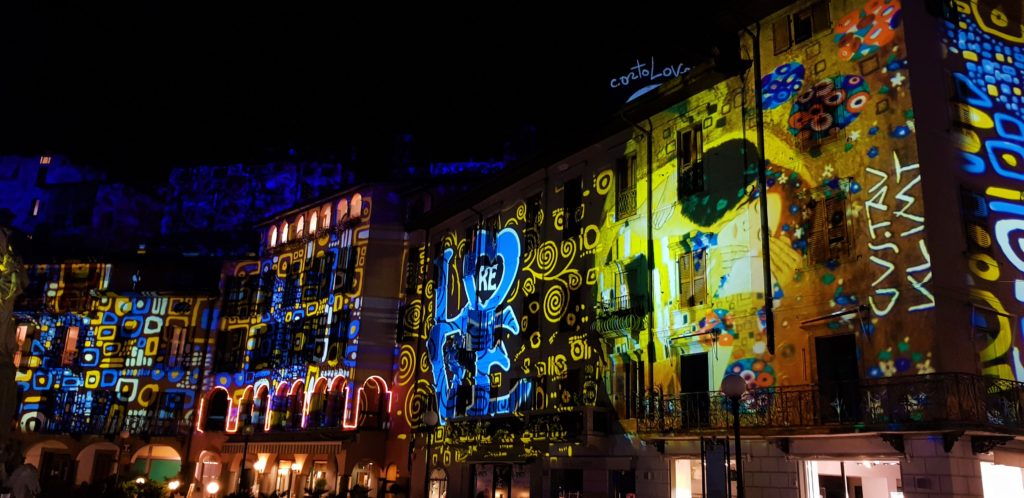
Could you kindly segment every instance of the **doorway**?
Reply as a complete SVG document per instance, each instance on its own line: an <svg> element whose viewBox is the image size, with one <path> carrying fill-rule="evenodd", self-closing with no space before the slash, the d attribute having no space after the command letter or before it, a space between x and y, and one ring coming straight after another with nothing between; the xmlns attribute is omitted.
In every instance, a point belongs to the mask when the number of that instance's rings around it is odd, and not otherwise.
<svg viewBox="0 0 1024 498"><path fill-rule="evenodd" d="M803 462L803 471L804 487L807 491L808 498L902 498L903 494L901 469L899 461L871 460L815 460Z"/></svg>
<svg viewBox="0 0 1024 498"><path fill-rule="evenodd" d="M815 338L816 362L820 397L822 421L838 423L856 421L860 419L859 374L856 339L854 334L846 334Z"/></svg>
<svg viewBox="0 0 1024 498"><path fill-rule="evenodd" d="M43 450L41 457L40 476L40 482L44 493L56 496L68 491L72 483L74 472L72 455L65 453L60 453Z"/></svg>
<svg viewBox="0 0 1024 498"><path fill-rule="evenodd" d="M682 395L684 426L689 427L698 427L707 426L709 421L710 405L709 392L710 388L708 354L704 352L694 354L684 355L680 357L680 391Z"/></svg>

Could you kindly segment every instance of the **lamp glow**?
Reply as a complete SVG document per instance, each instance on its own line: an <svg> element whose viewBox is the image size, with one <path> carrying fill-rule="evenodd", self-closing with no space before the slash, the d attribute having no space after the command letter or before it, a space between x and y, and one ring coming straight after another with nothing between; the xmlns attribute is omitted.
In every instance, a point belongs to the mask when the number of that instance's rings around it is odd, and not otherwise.
<svg viewBox="0 0 1024 498"><path fill-rule="evenodd" d="M262 474L265 470L265 465L266 465L264 461L257 461L253 466L254 470L258 473Z"/></svg>
<svg viewBox="0 0 1024 498"><path fill-rule="evenodd" d="M141 485L145 484L146 480L144 477L138 477L135 481L136 484Z"/></svg>
<svg viewBox="0 0 1024 498"><path fill-rule="evenodd" d="M181 486L181 482L179 480L175 479L176 480L169 481L167 484L167 488L171 491L175 491Z"/></svg>
<svg viewBox="0 0 1024 498"><path fill-rule="evenodd" d="M206 489L207 493L212 494L216 494L220 491L220 486L218 482L216 481L211 481L206 485Z"/></svg>
<svg viewBox="0 0 1024 498"><path fill-rule="evenodd" d="M279 467L278 470L278 474L284 476L282 475L287 475L288 471L288 468L286 467Z"/></svg>
<svg viewBox="0 0 1024 498"><path fill-rule="evenodd" d="M295 472L299 472L301 470L302 466L302 465L297 462L291 465L291 470Z"/></svg>

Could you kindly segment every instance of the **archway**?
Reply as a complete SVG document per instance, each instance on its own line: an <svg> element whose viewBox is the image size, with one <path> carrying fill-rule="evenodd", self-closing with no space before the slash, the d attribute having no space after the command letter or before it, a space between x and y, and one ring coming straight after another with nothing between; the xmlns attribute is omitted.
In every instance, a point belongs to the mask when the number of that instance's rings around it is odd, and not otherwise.
<svg viewBox="0 0 1024 498"><path fill-rule="evenodd" d="M268 429L273 430L281 430L285 429L288 417L289 400L288 391L290 385L286 382L280 382L277 387L270 403L270 412L268 416Z"/></svg>
<svg viewBox="0 0 1024 498"><path fill-rule="evenodd" d="M325 426L330 427L336 427L340 425L343 419L347 394L347 381L344 377L338 376L333 379L329 388L327 397L326 408Z"/></svg>
<svg viewBox="0 0 1024 498"><path fill-rule="evenodd" d="M31 446L25 451L25 463L34 465L39 471L39 480L44 493L55 495L59 495L68 491L73 484L74 474L74 458L68 446L61 442L54 440L45 440Z"/></svg>
<svg viewBox="0 0 1024 498"><path fill-rule="evenodd" d="M118 456L120 449L117 445L111 442L104 441L88 445L79 452L76 458L77 467L74 482L79 483L85 482L92 483L100 482L116 473L117 468Z"/></svg>
<svg viewBox="0 0 1024 498"><path fill-rule="evenodd" d="M327 378L320 378L316 382L307 407L306 428L318 428L326 425L327 383Z"/></svg>
<svg viewBox="0 0 1024 498"><path fill-rule="evenodd" d="M207 431L216 432L225 430L230 403L227 391L221 387L216 387L211 392L206 400L202 423L202 427L203 431Z"/></svg>
<svg viewBox="0 0 1024 498"><path fill-rule="evenodd" d="M385 381L377 376L370 376L363 384L360 390L360 397L359 401L360 413L358 424L363 427L387 429L390 398L390 393Z"/></svg>
<svg viewBox="0 0 1024 498"><path fill-rule="evenodd" d="M257 387L256 394L254 398L251 413L251 419L255 431L262 432L267 428L269 421L268 411L270 407L270 402L269 389L267 385L261 385Z"/></svg>
<svg viewBox="0 0 1024 498"><path fill-rule="evenodd" d="M368 496L375 498L379 496L383 498L383 493L378 494L380 482L379 479L381 470L380 466L369 460L362 460L353 467L349 487L350 490L358 486L368 489Z"/></svg>
<svg viewBox="0 0 1024 498"><path fill-rule="evenodd" d="M221 478L222 468L222 460L219 454L209 451L202 451L196 466L196 471L194 477L198 485L197 489L202 491L197 495L204 497L208 496L205 491L210 482L217 482L221 489L225 489L224 483Z"/></svg>
<svg viewBox="0 0 1024 498"><path fill-rule="evenodd" d="M441 467L435 467L430 472L427 498L446 498L447 494L447 486L448 478L446 470Z"/></svg>
<svg viewBox="0 0 1024 498"><path fill-rule="evenodd" d="M291 429L298 429L303 427L305 402L304 381L295 381L289 394L288 399L287 416L288 420L287 427Z"/></svg>
<svg viewBox="0 0 1024 498"><path fill-rule="evenodd" d="M246 387L240 400L236 418L235 429L239 431L243 430L252 423L252 413L254 405L253 400L253 390L252 386Z"/></svg>
<svg viewBox="0 0 1024 498"><path fill-rule="evenodd" d="M144 476L155 482L162 483L167 481L178 475L181 469L181 457L178 451L171 446L159 444L147 444L133 454L131 461L131 473Z"/></svg>

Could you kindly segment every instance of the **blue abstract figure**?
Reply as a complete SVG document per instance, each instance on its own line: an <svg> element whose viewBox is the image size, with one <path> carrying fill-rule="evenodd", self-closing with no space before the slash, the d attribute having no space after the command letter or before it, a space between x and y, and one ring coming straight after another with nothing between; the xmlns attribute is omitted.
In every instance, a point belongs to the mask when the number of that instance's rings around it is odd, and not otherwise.
<svg viewBox="0 0 1024 498"><path fill-rule="evenodd" d="M786 102L798 92L803 84L805 72L804 66L797 62L790 62L776 67L772 72L762 78L762 98L765 110L769 110L780 106Z"/></svg>
<svg viewBox="0 0 1024 498"><path fill-rule="evenodd" d="M430 332L427 343L428 354L433 373L439 419L443 425L449 417L457 415L458 390L465 385L472 386L471 399L464 413L469 416L479 416L512 411L528 398L531 388L530 382L525 379L519 380L506 395L491 397L491 372L496 368L507 372L510 367L510 359L503 342L494 333L500 328L509 334L518 335L520 330L514 311L505 301L518 273L521 251L519 235L510 227L495 234L482 230L476 232L476 243L463 260L463 284L468 302L453 318L447 315L447 294L450 263L454 255L453 249L445 249L440 262L440 273L436 300L435 323Z"/></svg>

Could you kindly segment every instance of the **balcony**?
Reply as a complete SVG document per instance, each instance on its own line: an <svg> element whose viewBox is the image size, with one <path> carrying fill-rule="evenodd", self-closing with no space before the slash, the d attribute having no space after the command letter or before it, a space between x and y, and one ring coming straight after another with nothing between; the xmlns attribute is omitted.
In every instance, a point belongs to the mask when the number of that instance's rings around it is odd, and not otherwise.
<svg viewBox="0 0 1024 498"><path fill-rule="evenodd" d="M637 199L636 190L635 187L617 193L616 198L616 220L622 220L635 215L637 208Z"/></svg>
<svg viewBox="0 0 1024 498"><path fill-rule="evenodd" d="M784 386L749 392L741 402L740 425L747 428L746 433L766 435L861 432L888 432L914 430L973 430L1019 434L1024 434L1024 384L995 378L964 374L932 374L867 380L855 384L819 386ZM726 433L731 428L732 420L729 401L719 392L674 395L648 394L639 400L637 431L647 439L660 439L700 434Z"/></svg>
<svg viewBox="0 0 1024 498"><path fill-rule="evenodd" d="M611 299L601 300L595 303L595 320L593 330L606 339L613 339L629 335L634 336L646 327L646 315L649 307L647 295L623 295Z"/></svg>

